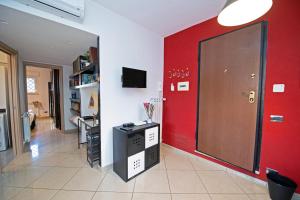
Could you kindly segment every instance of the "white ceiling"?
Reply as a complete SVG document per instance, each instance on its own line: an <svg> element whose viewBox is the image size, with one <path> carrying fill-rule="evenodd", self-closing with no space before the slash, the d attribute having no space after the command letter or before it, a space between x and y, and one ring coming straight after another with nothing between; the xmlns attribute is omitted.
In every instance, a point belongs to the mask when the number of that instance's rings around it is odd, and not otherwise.
<svg viewBox="0 0 300 200"><path fill-rule="evenodd" d="M224 5L226 0L95 0L105 7L137 23L163 36L167 36L204 21L218 15Z"/></svg>
<svg viewBox="0 0 300 200"><path fill-rule="evenodd" d="M82 54L87 51L90 46L97 46L97 36L93 34L89 33L54 22L18 11L4 6L0 6L0 40L16 50L18 50L23 60L60 65L72 65L73 60L75 60L77 56ZM3 23L4 21L8 23Z"/></svg>
<svg viewBox="0 0 300 200"><path fill-rule="evenodd" d="M73 28L25 13L6 7L0 5L0 40L20 52L23 60L62 65L72 65L72 61L79 55L84 53L90 46L96 46L96 35ZM217 15L225 3L225 0L95 0L103 6L163 36L167 36L213 17Z"/></svg>

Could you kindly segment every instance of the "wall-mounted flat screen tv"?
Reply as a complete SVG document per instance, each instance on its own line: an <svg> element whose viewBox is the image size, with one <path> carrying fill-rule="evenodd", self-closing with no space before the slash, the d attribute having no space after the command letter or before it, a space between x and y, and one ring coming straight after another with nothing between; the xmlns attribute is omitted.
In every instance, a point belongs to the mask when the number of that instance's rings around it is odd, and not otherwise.
<svg viewBox="0 0 300 200"><path fill-rule="evenodd" d="M122 70L122 87L127 88L146 88L147 78L147 72L142 70L135 69L123 67Z"/></svg>

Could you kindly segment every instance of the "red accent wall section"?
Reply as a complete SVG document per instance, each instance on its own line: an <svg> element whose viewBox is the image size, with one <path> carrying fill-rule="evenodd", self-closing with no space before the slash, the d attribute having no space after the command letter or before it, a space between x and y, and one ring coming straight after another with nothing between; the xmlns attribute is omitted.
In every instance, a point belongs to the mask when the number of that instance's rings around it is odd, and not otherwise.
<svg viewBox="0 0 300 200"><path fill-rule="evenodd" d="M266 78L262 146L260 168L260 174L258 178L265 179L265 169L269 167L277 170L281 173L295 180L300 186L300 22L300 0L274 0L274 4L271 10L264 16L256 21L257 22L264 20L268 21L268 36ZM164 97L167 99L164 104L163 117L163 142L193 154L196 147L195 143L197 104L198 68L198 45L199 41L228 32L241 27L230 28L220 26L217 22L217 18L206 21L170 36L166 37L164 41L165 48L164 53ZM172 82L176 86L178 81L190 81L190 91L186 92L170 91L170 86ZM169 72L175 69L185 69L188 67L191 75L186 78L169 78ZM285 83L285 93L272 93L272 87L274 83ZM270 122L270 114L278 114L284 116L284 123L274 123ZM256 176L246 171L230 166L232 168L251 175ZM228 165L227 164L214 160L224 165Z"/></svg>

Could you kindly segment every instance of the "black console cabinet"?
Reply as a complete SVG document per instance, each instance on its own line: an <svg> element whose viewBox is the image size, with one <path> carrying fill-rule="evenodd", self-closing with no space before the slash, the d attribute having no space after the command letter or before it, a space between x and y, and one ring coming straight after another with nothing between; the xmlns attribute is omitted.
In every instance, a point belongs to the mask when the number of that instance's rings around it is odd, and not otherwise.
<svg viewBox="0 0 300 200"><path fill-rule="evenodd" d="M156 123L151 123L139 126L135 126L130 129L124 129L123 126L113 127L113 170L126 182L133 178L139 174L152 167L160 162L160 125Z"/></svg>

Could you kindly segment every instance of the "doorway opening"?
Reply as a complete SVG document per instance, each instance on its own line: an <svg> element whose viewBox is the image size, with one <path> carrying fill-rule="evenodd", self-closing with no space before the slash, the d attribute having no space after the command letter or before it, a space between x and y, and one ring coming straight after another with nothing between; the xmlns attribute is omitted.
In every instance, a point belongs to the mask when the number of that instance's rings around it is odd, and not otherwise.
<svg viewBox="0 0 300 200"><path fill-rule="evenodd" d="M39 136L43 134L48 134L60 132L64 129L64 121L62 120L64 115L63 110L63 93L61 85L63 81L62 72L62 67L45 64L29 62L24 62L24 74L26 97L26 110L25 114L27 117L23 120L26 121L22 124L29 124L26 126L24 125L24 142L29 144L33 142Z"/></svg>
<svg viewBox="0 0 300 200"><path fill-rule="evenodd" d="M18 50L14 71L16 78L12 80L15 86L10 91L17 93L17 97L14 106L20 107L19 112L15 115L20 122L19 129L15 131L15 139L19 141L12 146L19 147L19 153L32 153L32 158L39 159L37 151L50 152L72 152L78 148L78 143L84 143L78 135L82 133L78 131L78 118L91 114L86 111L95 110L101 98L97 98L100 92L99 75L94 75L99 73L99 64L92 65L99 54L99 48L92 48L92 53L90 53L90 47L98 47L97 35L32 15L9 8L0 7L2 17L11 16L5 20L17 19L20 24L26 24L26 30L15 23L8 23L3 29L1 40ZM46 81L46 89L44 90L39 88L40 85L39 80L34 80L35 77L27 77L26 72L29 67L50 70L52 74L50 80ZM37 98L37 94L43 93L47 97L42 100ZM27 94L27 90L31 90L31 100ZM50 131L39 131L41 127ZM34 34L34 30L38 30L39 34ZM37 130L32 134L31 128ZM98 110L92 113L101 114ZM12 31L19 34L11 35ZM30 118L29 111L33 113ZM16 123L16 119L10 121ZM91 119L96 121L96 117ZM35 120L35 124L31 123Z"/></svg>

